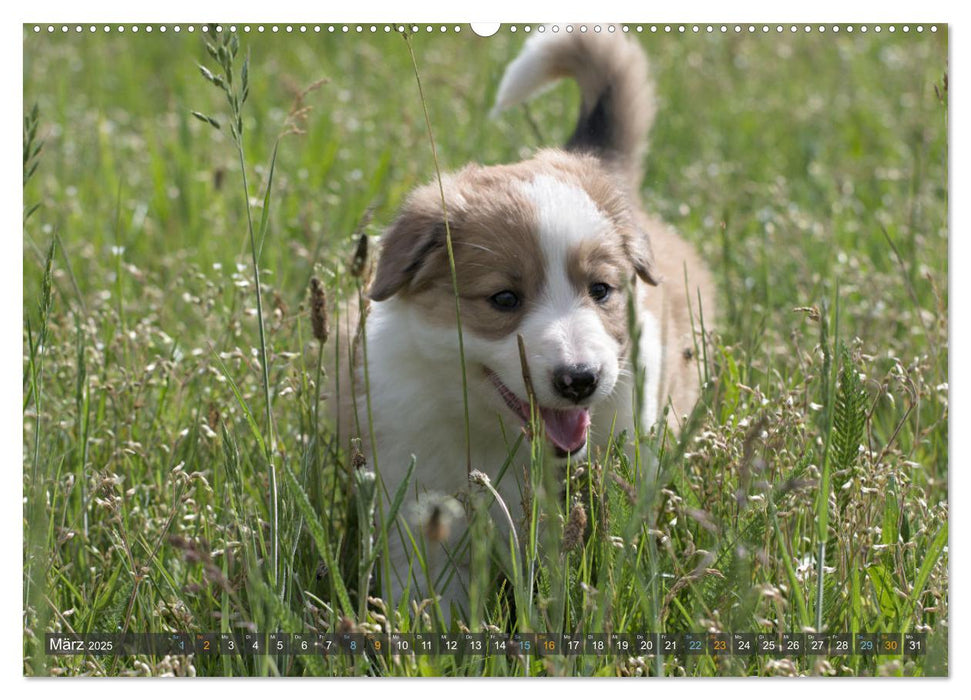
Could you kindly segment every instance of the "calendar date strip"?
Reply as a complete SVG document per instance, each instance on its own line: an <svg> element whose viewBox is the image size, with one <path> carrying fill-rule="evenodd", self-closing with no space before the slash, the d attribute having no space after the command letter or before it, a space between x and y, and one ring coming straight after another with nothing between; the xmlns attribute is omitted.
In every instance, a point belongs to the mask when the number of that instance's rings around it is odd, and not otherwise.
<svg viewBox="0 0 971 700"><path fill-rule="evenodd" d="M542 633L463 633L341 634L236 632L232 633L174 633L84 634L48 633L45 637L45 651L49 656L222 655L349 655L392 656L396 655L507 656L653 656L659 654L683 658L691 656L770 656L785 657L836 656L919 656L927 653L925 633L699 633L598 633L576 634Z"/></svg>

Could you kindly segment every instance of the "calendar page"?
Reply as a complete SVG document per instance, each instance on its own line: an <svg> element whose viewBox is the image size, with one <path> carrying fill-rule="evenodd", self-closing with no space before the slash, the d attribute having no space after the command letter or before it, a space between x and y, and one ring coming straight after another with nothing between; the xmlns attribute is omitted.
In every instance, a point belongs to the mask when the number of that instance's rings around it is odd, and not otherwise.
<svg viewBox="0 0 971 700"><path fill-rule="evenodd" d="M367 677L928 677L949 675L949 51L947 23L394 22L40 23L23 23L22 344L23 672L24 676Z"/></svg>

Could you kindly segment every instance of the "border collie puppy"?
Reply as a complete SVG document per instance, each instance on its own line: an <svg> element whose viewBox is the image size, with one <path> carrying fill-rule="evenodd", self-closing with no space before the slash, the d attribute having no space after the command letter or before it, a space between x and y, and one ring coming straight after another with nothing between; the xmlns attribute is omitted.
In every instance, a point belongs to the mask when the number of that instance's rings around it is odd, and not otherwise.
<svg viewBox="0 0 971 700"><path fill-rule="evenodd" d="M694 350L701 341L699 314L709 323L715 312L710 274L691 247L662 222L643 213L638 202L648 135L656 107L642 48L622 34L549 32L534 36L507 69L500 85L494 113L520 102L560 77L576 79L583 95L576 129L564 148L545 150L520 163L490 166L473 164L413 190L385 234L369 291L370 307L362 325L349 313L339 346L342 365L352 365L352 373L341 380L341 442L360 437L369 465L380 473L384 513L415 457L416 463L397 524L388 524L392 580L383 593L414 598L437 596L447 617L452 605L467 608L469 560L464 516L450 530L441 504L433 504L422 525L404 516L429 494L468 494L470 468L488 475L518 528L521 522L531 440L543 440L545 459L553 465L583 458L589 446L638 427L642 433L654 425L667 405L672 429L691 409L700 391ZM530 393L542 429L515 444L530 417ZM456 310L456 286L461 320L465 391ZM530 388L519 351L522 336ZM454 284L447 243L450 236L454 260ZM643 376L642 390L635 393L634 376ZM493 516L500 527L508 520L504 514Z"/></svg>

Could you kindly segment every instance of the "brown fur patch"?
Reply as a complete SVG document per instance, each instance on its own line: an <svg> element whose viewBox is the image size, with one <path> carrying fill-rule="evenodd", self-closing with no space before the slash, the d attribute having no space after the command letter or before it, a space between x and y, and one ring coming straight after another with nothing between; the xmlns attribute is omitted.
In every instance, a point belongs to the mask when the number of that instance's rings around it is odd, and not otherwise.
<svg viewBox="0 0 971 700"><path fill-rule="evenodd" d="M513 333L545 283L543 258L536 232L537 226L532 206L502 169L471 166L448 178L444 185L462 319L465 328L483 337L497 339ZM424 310L429 321L443 325L455 325L454 293L446 244L445 223L437 184L417 189L388 235L371 296L376 299L387 298L392 287ZM516 310L506 311L496 309L489 299L500 291L513 291L522 302Z"/></svg>
<svg viewBox="0 0 971 700"><path fill-rule="evenodd" d="M586 303L598 311L605 329L621 346L625 346L628 340L627 317L627 300L626 285L631 276L629 263L621 241L618 236L609 236L599 240L587 239L569 252L567 262L567 276L578 292L583 295ZM606 301L598 302L589 295L590 286L596 283L606 283L613 289Z"/></svg>
<svg viewBox="0 0 971 700"><path fill-rule="evenodd" d="M569 153L556 149L541 150L532 160L513 166L532 172L528 179L540 174L549 175L584 190L597 207L614 225L620 237L623 248L635 271L642 280L652 285L658 284L660 278L657 272L650 238L640 226L629 205L623 184L616 175L605 170L599 160L593 156Z"/></svg>
<svg viewBox="0 0 971 700"><path fill-rule="evenodd" d="M694 248L684 240L669 226L660 220L638 212L638 227L648 232L658 253L658 270L664 282L656 288L640 288L640 304L652 313L660 325L663 344L662 381L659 390L660 409L670 404L669 426L677 428L696 402L699 394L699 372L696 363L701 360L693 351L696 342L699 348L708 340L701 335L701 317L708 332L717 320L714 285L709 271ZM692 349L692 358L686 357L685 349Z"/></svg>

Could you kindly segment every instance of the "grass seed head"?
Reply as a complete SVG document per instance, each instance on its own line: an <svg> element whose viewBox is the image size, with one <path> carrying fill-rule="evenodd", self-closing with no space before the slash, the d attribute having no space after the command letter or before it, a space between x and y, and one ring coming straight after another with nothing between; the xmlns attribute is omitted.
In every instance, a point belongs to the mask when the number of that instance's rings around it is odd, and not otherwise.
<svg viewBox="0 0 971 700"><path fill-rule="evenodd" d="M346 616L342 616L339 622L337 632L340 635L357 633L359 631L357 626L352 619Z"/></svg>
<svg viewBox="0 0 971 700"><path fill-rule="evenodd" d="M584 506L578 502L571 509L568 520L564 529L562 545L564 551L571 551L575 549L582 543L587 523L587 515Z"/></svg>
<svg viewBox="0 0 971 700"><path fill-rule="evenodd" d="M448 540L451 535L453 522L464 514L464 510L455 498L446 494L434 492L430 492L421 496L414 506L410 519L419 527L423 535L428 542L437 543Z"/></svg>
<svg viewBox="0 0 971 700"><path fill-rule="evenodd" d="M323 345L327 340L329 334L327 308L326 307L326 295L323 284L316 276L311 279L311 318L314 337Z"/></svg>
<svg viewBox="0 0 971 700"><path fill-rule="evenodd" d="M426 539L434 544L448 539L450 532L449 523L446 518L444 512L440 506L434 505L431 509L423 530Z"/></svg>
<svg viewBox="0 0 971 700"><path fill-rule="evenodd" d="M356 247L349 270L350 275L356 278L360 278L365 270L368 258L368 237L366 233L361 233L358 238Z"/></svg>
<svg viewBox="0 0 971 700"><path fill-rule="evenodd" d="M360 439L352 439L352 449L351 464L355 470L360 470L366 467L367 463L367 460L361 449L361 443Z"/></svg>

